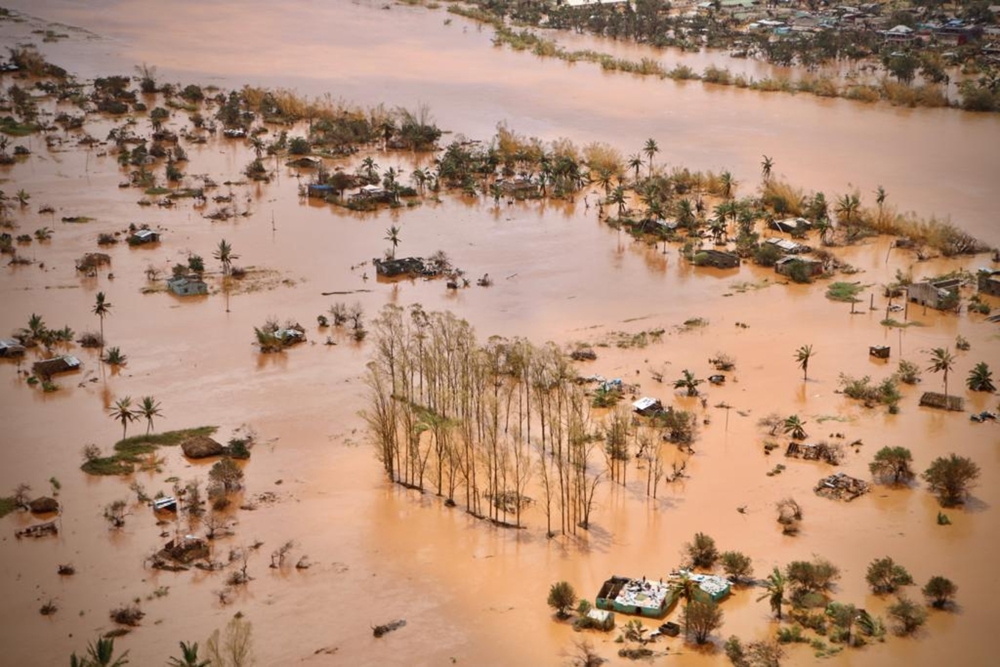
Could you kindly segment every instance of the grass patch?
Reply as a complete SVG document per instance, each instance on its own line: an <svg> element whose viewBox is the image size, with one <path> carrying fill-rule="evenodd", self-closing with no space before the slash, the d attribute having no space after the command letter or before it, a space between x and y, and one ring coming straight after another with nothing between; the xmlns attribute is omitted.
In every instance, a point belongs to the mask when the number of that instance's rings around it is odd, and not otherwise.
<svg viewBox="0 0 1000 667"><path fill-rule="evenodd" d="M27 136L33 133L40 131L41 126L36 124L29 124L21 123L9 116L0 118L0 133L11 136L20 137Z"/></svg>
<svg viewBox="0 0 1000 667"><path fill-rule="evenodd" d="M132 437L117 442L114 446L115 453L111 456L92 459L85 462L80 468L86 473L100 476L127 475L133 473L136 465L142 462L142 457L152 453L162 446L175 446L193 436L214 434L219 427L213 426L200 427Z"/></svg>
<svg viewBox="0 0 1000 667"><path fill-rule="evenodd" d="M815 418L816 423L823 423L828 421L843 422L850 422L854 421L854 418L846 416L840 415L822 415Z"/></svg>
<svg viewBox="0 0 1000 667"><path fill-rule="evenodd" d="M4 517L17 509L17 505L13 497L0 497L0 518Z"/></svg>
<svg viewBox="0 0 1000 667"><path fill-rule="evenodd" d="M880 325L892 328L907 328L913 326L926 326L922 323L917 321L905 322L900 322L892 318L880 320Z"/></svg>
<svg viewBox="0 0 1000 667"><path fill-rule="evenodd" d="M755 291L769 287L775 284L766 278L759 281L735 281L730 284L730 288L739 293L744 293L751 290Z"/></svg>
<svg viewBox="0 0 1000 667"><path fill-rule="evenodd" d="M145 190L144 194L149 195L163 195L170 194L171 192L170 188L160 187L152 187Z"/></svg>
<svg viewBox="0 0 1000 667"><path fill-rule="evenodd" d="M827 298L835 301L848 302L848 303L857 301L857 295L869 287L871 285L864 285L860 283L838 282L833 282L828 288L826 294Z"/></svg>

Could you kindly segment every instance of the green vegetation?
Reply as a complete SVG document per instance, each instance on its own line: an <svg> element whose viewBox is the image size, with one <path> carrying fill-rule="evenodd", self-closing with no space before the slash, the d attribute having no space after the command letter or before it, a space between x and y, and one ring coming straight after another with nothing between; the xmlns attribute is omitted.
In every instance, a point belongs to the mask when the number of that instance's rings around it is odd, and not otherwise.
<svg viewBox="0 0 1000 667"><path fill-rule="evenodd" d="M688 543L685 547L692 566L697 568L710 569L714 566L719 557L719 553L713 538L703 533L696 533L691 543Z"/></svg>
<svg viewBox="0 0 1000 667"><path fill-rule="evenodd" d="M121 440L114 445L114 454L107 457L95 456L90 452L81 468L85 472L92 475L126 475L134 472L135 466L143 463L144 457L154 453L160 446L175 446L193 436L210 436L219 428L215 426L203 426L195 428L170 431L158 434L147 434Z"/></svg>
<svg viewBox="0 0 1000 667"><path fill-rule="evenodd" d="M16 510L20 507L15 497L11 496L9 497L0 497L0 518L5 516Z"/></svg>
<svg viewBox="0 0 1000 667"><path fill-rule="evenodd" d="M885 557L874 560L869 564L866 575L866 579L874 594L882 594L895 592L899 587L913 584L913 579L909 572L902 566L895 563L891 557Z"/></svg>
<svg viewBox="0 0 1000 667"><path fill-rule="evenodd" d="M932 576L922 590L922 592L933 607L940 609L945 607L952 602L957 592L958 588L952 581L942 576Z"/></svg>
<svg viewBox="0 0 1000 667"><path fill-rule="evenodd" d="M911 467L912 457L910 450L901 446L885 446L876 453L873 461L868 465L872 475L883 480L890 480L895 484L905 484L911 481L915 475Z"/></svg>
<svg viewBox="0 0 1000 667"><path fill-rule="evenodd" d="M565 581L559 581L551 586L548 595L547 604L556 611L557 616L561 618L567 618L568 614L567 610L573 607L577 599L576 593L571 584Z"/></svg>
<svg viewBox="0 0 1000 667"><path fill-rule="evenodd" d="M969 458L951 454L950 456L936 458L922 476L927 483L933 493L937 495L942 506L947 507L958 505L963 503L968 492L974 485L980 474L979 466Z"/></svg>
<svg viewBox="0 0 1000 667"><path fill-rule="evenodd" d="M911 634L917 629L925 623L927 616L927 612L921 606L904 596L900 596L895 604L889 607L888 612L889 617L896 622L896 633L902 636Z"/></svg>
<svg viewBox="0 0 1000 667"><path fill-rule="evenodd" d="M871 285L864 285L860 283L838 282L834 282L828 286L826 297L831 300L845 302L858 302L857 296Z"/></svg>

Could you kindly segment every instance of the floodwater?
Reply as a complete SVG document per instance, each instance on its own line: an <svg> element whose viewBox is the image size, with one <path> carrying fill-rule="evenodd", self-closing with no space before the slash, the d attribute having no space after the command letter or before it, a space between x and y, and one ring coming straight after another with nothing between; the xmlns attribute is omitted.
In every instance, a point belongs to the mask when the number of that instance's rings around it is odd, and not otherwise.
<svg viewBox="0 0 1000 667"><path fill-rule="evenodd" d="M123 176L112 157L72 147L50 150L33 137L31 159L0 172L4 192L30 191L31 206L11 209L20 234L48 225L55 237L20 248L39 265L2 268L0 334L22 326L35 311L51 326L95 331L94 294L104 290L114 308L104 324L108 341L130 356L119 374L101 368L94 353L74 347L85 367L49 395L27 386L13 363L0 364L0 490L27 481L40 496L58 478L63 511L59 538L15 541L13 531L31 520L17 513L0 520L0 635L10 664L64 664L68 655L113 626L107 610L139 597L146 616L141 627L116 642L138 664L163 664L181 640L201 642L239 610L253 622L258 665L453 664L561 664L579 635L552 621L544 600L550 583L564 578L589 598L610 573L662 576L679 563L681 546L698 530L753 557L758 577L793 559L824 555L843 569L835 597L881 614L891 601L869 595L863 575L870 560L890 554L922 583L939 573L959 584L958 611L934 614L918 636L842 653L832 664L987 664L990 633L1000 619L994 600L1000 430L916 406L921 387L904 387L900 415L865 409L837 394L839 373L885 377L901 357L924 363L926 349L968 338L948 385L975 410L995 408L997 398L963 392L962 381L976 361L998 364L996 327L977 316L908 312L926 326L886 331L879 287L901 268L922 276L982 265L987 257L919 263L881 239L837 252L862 272L847 278L870 285L856 313L823 297L823 286L778 285L773 272L748 265L726 272L689 267L670 249L645 247L597 222L594 192L571 203L501 205L449 196L413 209L359 215L299 200L297 173L283 166L272 184L231 187L243 217L213 224L184 199L175 209L139 208L139 191L116 187ZM999 238L988 195L999 165L997 118L946 111L912 111L644 80L495 50L475 27L440 11L362 3L172 3L168 13L154 3L15 3L11 6L95 32L41 47L54 61L86 76L124 71L145 60L171 79L228 85L260 83L366 103L429 104L441 126L484 139L501 119L522 133L610 142L632 153L650 136L658 138L665 163L734 170L751 190L763 151L795 182L839 193L850 181L867 193L880 183L906 208L948 215L990 242ZM369 349L339 337L330 347L314 319L337 300L360 303L370 318L387 302L451 311L473 323L479 334L598 344L612 331L668 330L662 341L641 349L597 348L599 359L580 370L640 383L643 390L705 417L685 481L662 486L659 501L646 499L643 472L630 466L628 487L601 485L591 531L576 538L545 539L542 512L529 510L526 531L498 531L438 501L387 485L361 430L362 373ZM121 396L154 395L165 411L157 430L216 423L221 440L247 422L261 439L246 467L248 497L274 491L277 501L234 513L235 536L215 542L216 555L262 540L248 567L254 579L228 607L216 600L227 573L154 571L141 564L164 540L148 509L135 505L123 531L109 532L100 514L105 503L131 495L126 480L88 477L78 470L82 445L110 446L120 432L104 408ZM937 504L924 489L882 489L847 504L816 497L811 490L828 467L764 454L757 420L771 412L802 415L815 439L839 433L864 443L839 469L865 479L872 454L885 444L911 447L917 470L950 451L973 457L984 473L967 508L948 512L952 526L936 526ZM224 237L245 265L273 271L258 291L181 300L164 293L142 294L150 264L164 272L193 251L217 271L211 252ZM448 292L441 282L378 283L358 264L384 253L388 226L401 226L400 254L425 255L442 248L473 278L489 272L495 286ZM111 248L113 277L81 278L72 264L102 233L121 229L133 221L164 228L164 242L153 247ZM221 139L189 148L188 173L232 179L252 157L243 143ZM705 409L652 378L710 374L707 359L721 350L737 358L737 369L724 386L710 388ZM752 588L727 599L721 636L763 637L772 628L767 607ZM304 323L311 342L278 355L257 355L251 330L270 316ZM169 490L168 478L204 478L208 468L165 448L162 472L136 475L150 493ZM800 536L783 536L774 520L773 503L789 495L800 501L805 516ZM268 569L269 553L289 539L315 564L309 570ZM723 662L720 649L699 651L670 640L678 665ZM806 343L817 351L805 383L792 355ZM369 626L404 617L407 627L376 641ZM889 367L869 360L869 344L893 346ZM408 155L378 153L379 165L413 169ZM611 637L589 635L601 654L619 663ZM813 661L810 648L791 647L790 665ZM710 324L687 332L676 327L694 316ZM78 574L60 579L56 565L72 562ZM37 610L51 598L60 612L45 618ZM68 215L92 216L86 225L59 222ZM940 378L925 372L924 388L940 389ZM765 475L780 461L788 468L778 476ZM25 28L0 23L7 37Z"/></svg>

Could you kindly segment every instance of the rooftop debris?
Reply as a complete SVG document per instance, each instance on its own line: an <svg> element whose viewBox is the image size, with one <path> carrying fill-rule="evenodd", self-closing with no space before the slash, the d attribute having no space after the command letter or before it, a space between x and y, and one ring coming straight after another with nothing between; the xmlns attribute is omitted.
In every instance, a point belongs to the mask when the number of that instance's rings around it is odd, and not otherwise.
<svg viewBox="0 0 1000 667"><path fill-rule="evenodd" d="M385 624L378 625L373 627L373 633L374 637L379 638L406 625L406 620L402 619L398 619Z"/></svg>
<svg viewBox="0 0 1000 667"><path fill-rule="evenodd" d="M839 500L850 501L870 491L870 486L866 481L851 477L844 473L840 472L825 478L821 479L814 490L819 495Z"/></svg>
<svg viewBox="0 0 1000 667"><path fill-rule="evenodd" d="M812 444L801 444L793 441L789 443L785 455L786 457L799 458L806 460L819 460L824 461L832 465L839 465L843 458L843 447L838 444L831 445L824 442Z"/></svg>
<svg viewBox="0 0 1000 667"><path fill-rule="evenodd" d="M25 347L17 339L0 339L0 357L13 357L23 355L25 352Z"/></svg>
<svg viewBox="0 0 1000 667"><path fill-rule="evenodd" d="M59 531L56 523L53 521L45 523L33 525L18 531L15 534L17 538L28 537L38 538L50 535L57 535Z"/></svg>
<svg viewBox="0 0 1000 667"><path fill-rule="evenodd" d="M168 560L185 565L189 565L196 560L208 559L210 554L209 547L206 541L193 535L188 535L171 540L156 554L157 559Z"/></svg>
<svg viewBox="0 0 1000 667"><path fill-rule="evenodd" d="M962 397L942 394L937 392L925 392L921 397L919 404L923 406L954 411L962 411L964 408L964 400Z"/></svg>
<svg viewBox="0 0 1000 667"><path fill-rule="evenodd" d="M876 346L870 346L869 351L869 355L881 359L888 359L890 356L890 347L885 345L878 345Z"/></svg>
<svg viewBox="0 0 1000 667"><path fill-rule="evenodd" d="M445 269L440 262L430 261L417 257L381 260L375 257L372 262L376 270L377 275L389 278L401 276L414 277L424 276L431 277L440 275Z"/></svg>

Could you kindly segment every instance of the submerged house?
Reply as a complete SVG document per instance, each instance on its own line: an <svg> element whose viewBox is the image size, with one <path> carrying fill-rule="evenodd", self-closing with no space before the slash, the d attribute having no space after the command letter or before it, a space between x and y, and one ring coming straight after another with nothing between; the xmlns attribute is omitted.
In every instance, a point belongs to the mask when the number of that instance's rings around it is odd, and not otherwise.
<svg viewBox="0 0 1000 667"><path fill-rule="evenodd" d="M657 582L644 579L632 579L625 577L613 576L604 582L596 598L595 602L598 609L642 616L652 618L663 618L677 599L674 587L661 581Z"/></svg>
<svg viewBox="0 0 1000 667"><path fill-rule="evenodd" d="M23 355L25 352L25 347L16 339L0 339L0 357L14 357Z"/></svg>
<svg viewBox="0 0 1000 667"><path fill-rule="evenodd" d="M710 266L721 269L737 268L740 264L740 257L734 253L725 252L712 249L705 249L697 251L692 260L695 265L700 266Z"/></svg>
<svg viewBox="0 0 1000 667"><path fill-rule="evenodd" d="M42 360L34 363L32 369L35 375L45 378L48 378L55 374L78 370L81 366L81 362L77 357L70 355L63 355L50 359Z"/></svg>
<svg viewBox="0 0 1000 667"><path fill-rule="evenodd" d="M977 275L978 292L995 296L1000 296L1000 271L987 269L980 269Z"/></svg>
<svg viewBox="0 0 1000 667"><path fill-rule="evenodd" d="M794 241L777 237L766 238L764 242L777 248L785 254L796 254L807 253L811 251L810 247L806 245L798 243Z"/></svg>
<svg viewBox="0 0 1000 667"><path fill-rule="evenodd" d="M772 229L784 233L804 233L812 228L812 223L804 218L798 217L796 218L790 218L782 220L772 220L767 225Z"/></svg>
<svg viewBox="0 0 1000 667"><path fill-rule="evenodd" d="M961 284L961 279L957 278L933 281L927 280L907 286L907 297L909 301L940 310L951 310L959 305L959 296L958 291Z"/></svg>
<svg viewBox="0 0 1000 667"><path fill-rule="evenodd" d="M810 277L821 275L824 269L822 262L809 258L794 256L788 256L778 260L775 264L775 270L778 274L786 276L791 276L795 266L805 266L805 275Z"/></svg>
<svg viewBox="0 0 1000 667"><path fill-rule="evenodd" d="M179 296L200 295L204 295L208 293L208 287L206 283L196 276L177 276L167 280L167 284L169 291Z"/></svg>
<svg viewBox="0 0 1000 667"><path fill-rule="evenodd" d="M138 245L160 241L160 234L154 230L146 229L138 229L129 238L128 242L132 245Z"/></svg>
<svg viewBox="0 0 1000 667"><path fill-rule="evenodd" d="M633 402L632 406L635 412L641 415L646 416L651 415L662 410L662 404L658 399L651 397L643 397Z"/></svg>

